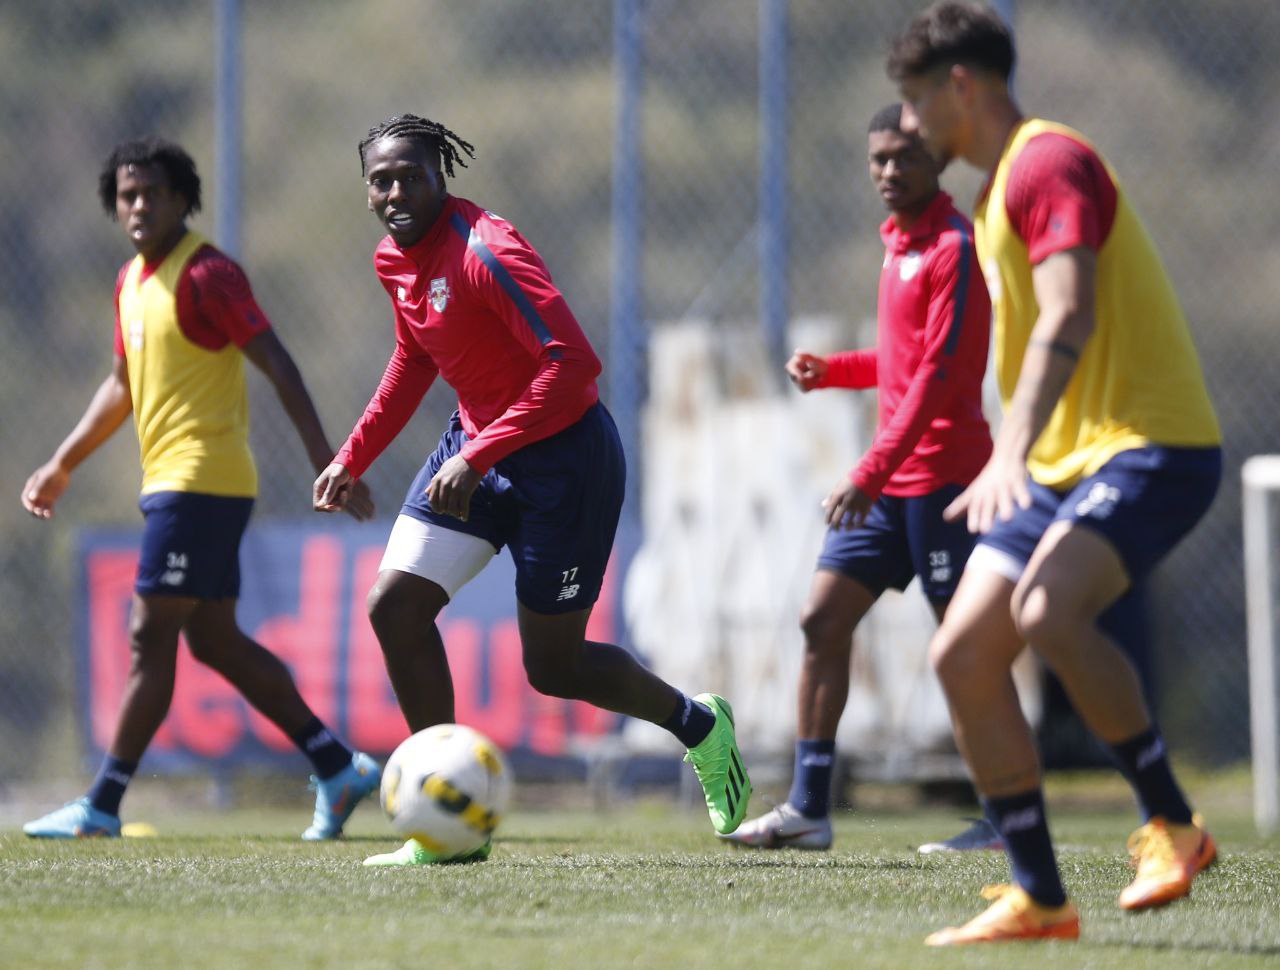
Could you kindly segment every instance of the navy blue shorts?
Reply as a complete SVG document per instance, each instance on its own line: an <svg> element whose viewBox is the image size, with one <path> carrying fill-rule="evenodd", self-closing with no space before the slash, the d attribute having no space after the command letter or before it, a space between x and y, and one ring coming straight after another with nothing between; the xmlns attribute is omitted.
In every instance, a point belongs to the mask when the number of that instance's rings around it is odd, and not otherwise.
<svg viewBox="0 0 1280 970"><path fill-rule="evenodd" d="M828 530L817 567L840 573L859 582L877 597L890 587L902 591L918 574L925 595L933 601L951 598L975 541L963 521L947 523L941 513L964 489L959 485L946 485L927 495L916 497L881 496L873 505L863 523L855 529Z"/></svg>
<svg viewBox="0 0 1280 970"><path fill-rule="evenodd" d="M438 527L483 538L499 550L508 545L516 570L516 596L527 609L549 615L586 609L597 600L611 552L624 495L626 463L616 425L605 407L597 402L576 423L554 435L520 449L500 461L486 473L472 498L467 521L432 512L424 491L443 463L458 453L468 439L455 412L438 445L410 487L401 512Z"/></svg>
<svg viewBox="0 0 1280 970"><path fill-rule="evenodd" d="M181 492L157 492L142 495L139 504L145 523L135 588L138 595L168 595L210 599L238 598L240 586L239 548L254 505L254 499Z"/></svg>
<svg viewBox="0 0 1280 970"><path fill-rule="evenodd" d="M1051 524L1062 519L1092 530L1107 540L1120 556L1131 582L1137 583L1199 522L1210 506L1220 484L1223 459L1219 448L1174 448L1151 446L1123 451L1070 490L1058 491L1029 480L1032 504L1028 509L1018 509L1009 521L998 521L978 542L1001 552L1024 568L1040 540Z"/></svg>

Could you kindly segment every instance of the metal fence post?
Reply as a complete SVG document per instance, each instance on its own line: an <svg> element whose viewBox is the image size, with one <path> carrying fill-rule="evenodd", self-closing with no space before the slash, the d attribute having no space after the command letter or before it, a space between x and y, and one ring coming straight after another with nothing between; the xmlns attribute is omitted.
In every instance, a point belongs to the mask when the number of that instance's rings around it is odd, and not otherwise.
<svg viewBox="0 0 1280 970"><path fill-rule="evenodd" d="M788 0L760 0L759 78L760 156L759 209L760 312L768 360L776 380L782 382L781 367L787 359L787 333L789 313L789 206L788 157L789 150L788 59Z"/></svg>
<svg viewBox="0 0 1280 970"><path fill-rule="evenodd" d="M215 189L216 199L215 222L215 239L218 246L230 256L239 257L241 245L242 100L241 34L242 25L240 0L219 0L216 7L215 122Z"/></svg>
<svg viewBox="0 0 1280 970"><path fill-rule="evenodd" d="M639 492L641 453L639 414L644 398L647 347L643 292L643 171L642 114L644 0L614 0L614 47L616 90L611 200L612 216L612 244L610 310L610 340L608 376L611 406L627 457L626 497L622 515L622 536L637 536L640 520Z"/></svg>

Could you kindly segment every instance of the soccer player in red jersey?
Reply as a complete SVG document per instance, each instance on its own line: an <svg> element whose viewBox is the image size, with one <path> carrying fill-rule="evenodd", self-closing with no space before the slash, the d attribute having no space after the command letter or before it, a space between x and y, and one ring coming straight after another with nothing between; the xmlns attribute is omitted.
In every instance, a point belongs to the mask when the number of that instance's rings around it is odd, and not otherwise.
<svg viewBox="0 0 1280 970"><path fill-rule="evenodd" d="M847 700L853 630L887 588L904 589L917 575L936 616L942 617L974 542L962 523L945 523L942 513L985 464L993 445L980 400L989 342L990 303L978 266L970 225L938 185L938 166L917 136L901 131L901 104L879 110L868 127L869 174L890 214L879 229L885 246L878 298L878 338L876 347L821 357L798 350L787 364L787 373L802 392L825 387L879 388L878 430L869 451L824 502L828 531L801 624L806 643L797 706L799 735L791 790L786 802L725 838L751 847L827 849L832 841L829 807L837 726Z"/></svg>
<svg viewBox="0 0 1280 970"><path fill-rule="evenodd" d="M1177 783L1133 666L1099 624L1099 615L1145 577L1208 510L1221 478L1221 434L1184 314L1154 245L1111 167L1083 135L1063 125L1024 115L1008 89L1016 52L1009 29L990 6L943 0L916 17L893 45L887 68L907 103L904 121L941 159L962 158L989 176L975 207L975 239L995 308L995 368L1006 412L988 465L946 513L981 536L930 651L950 705L955 731L988 815L1004 837L1015 883L986 894L993 904L969 923L930 935L929 945L1079 936L1079 916L1062 886L1046 821L1037 754L1008 669L1025 640L1057 675L1084 721L1108 747L1137 796L1144 823L1129 840L1136 876L1118 897L1121 908L1138 911L1183 897L1217 851Z"/></svg>
<svg viewBox="0 0 1280 970"><path fill-rule="evenodd" d="M139 762L170 707L180 632L184 634L193 656L222 675L257 709L292 739L315 767L317 800L313 824L302 834L305 840L336 839L358 800L378 787L379 766L364 753L353 753L322 724L299 694L286 665L239 629L235 614L240 582L238 552L256 495L257 475L248 443L248 413L242 361L247 357L271 382L317 471L326 465L332 453L298 369L253 297L247 278L236 263L186 226L188 217L201 207L201 183L191 157L179 146L157 139L121 143L111 152L99 176L100 201L108 214L119 221L138 254L123 267L116 283L115 364L74 429L22 488L22 504L39 520L49 519L74 470L132 415L139 438L143 475L141 506L145 527L130 620L131 663L115 735L89 794L23 827L29 836L59 838L120 835L119 804ZM347 507L355 519L368 519L374 511L367 489L356 489Z"/></svg>
<svg viewBox="0 0 1280 970"><path fill-rule="evenodd" d="M538 254L508 221L447 191L446 179L473 149L445 127L414 115L401 115L373 127L359 147L369 206L388 231L374 254L377 273L392 302L396 345L377 391L342 449L314 483L314 506L323 512L342 508L359 477L403 428L438 375L458 393L458 411L409 489L368 601L369 612L400 707L412 732L455 720L451 675L436 619L451 597L506 545L516 565L517 612L525 669L534 688L549 695L580 700L664 726L687 747L717 832L730 832L742 821L751 788L735 741L731 708L713 693L690 698L652 674L619 646L586 641L587 620L601 588L621 507L625 462L616 428L598 396L599 361ZM412 838L398 851L369 858L367 865L416 865L446 861ZM467 858L487 858L489 844Z"/></svg>

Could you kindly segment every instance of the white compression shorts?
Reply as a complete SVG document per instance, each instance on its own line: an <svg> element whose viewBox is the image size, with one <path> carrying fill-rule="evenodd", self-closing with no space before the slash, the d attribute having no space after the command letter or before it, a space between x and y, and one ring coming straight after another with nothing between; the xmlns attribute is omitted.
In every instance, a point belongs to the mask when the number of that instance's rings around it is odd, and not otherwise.
<svg viewBox="0 0 1280 970"><path fill-rule="evenodd" d="M424 578L441 586L451 599L468 582L497 554L494 546L484 539L424 522L409 515L400 514L392 529L379 569L401 571Z"/></svg>
<svg viewBox="0 0 1280 970"><path fill-rule="evenodd" d="M1028 564L1010 553L979 541L974 547L964 568L984 569L1001 576L1016 584L1020 579Z"/></svg>

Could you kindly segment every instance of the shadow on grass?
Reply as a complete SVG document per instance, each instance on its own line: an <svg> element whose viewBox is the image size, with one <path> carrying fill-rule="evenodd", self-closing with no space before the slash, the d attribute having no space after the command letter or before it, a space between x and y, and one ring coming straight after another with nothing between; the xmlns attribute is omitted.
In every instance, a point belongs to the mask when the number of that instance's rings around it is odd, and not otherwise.
<svg viewBox="0 0 1280 970"><path fill-rule="evenodd" d="M1280 943L1237 943L1204 941L1198 942L1161 940L1157 941L1125 939L1088 939L1089 944L1098 946L1136 948L1173 952L1190 951L1208 953L1275 956L1280 954Z"/></svg>

